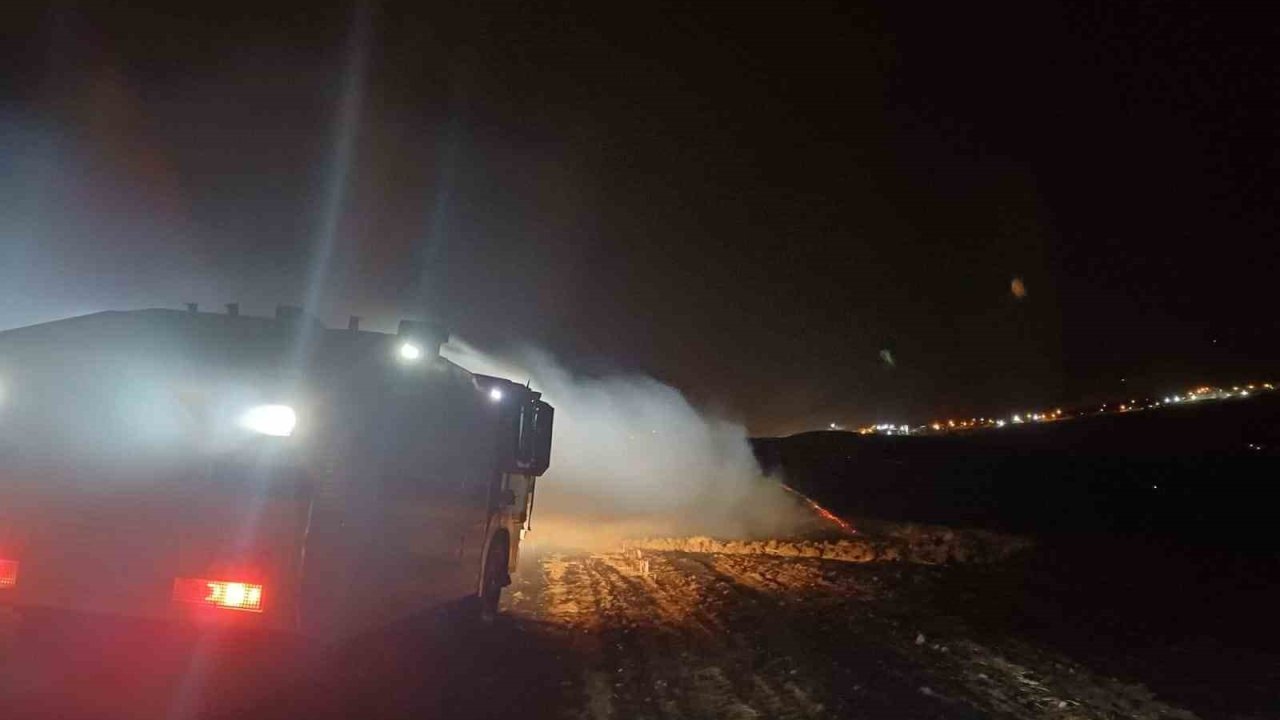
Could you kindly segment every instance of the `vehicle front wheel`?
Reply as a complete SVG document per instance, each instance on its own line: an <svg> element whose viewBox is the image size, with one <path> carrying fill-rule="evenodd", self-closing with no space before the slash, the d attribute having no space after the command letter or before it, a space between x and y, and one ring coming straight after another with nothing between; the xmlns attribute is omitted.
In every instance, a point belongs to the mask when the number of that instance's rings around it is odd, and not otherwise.
<svg viewBox="0 0 1280 720"><path fill-rule="evenodd" d="M502 589L509 583L508 568L508 553L506 543L496 539L491 544L485 564L484 573L484 580L479 600L479 613L481 621L485 623L491 623L498 613Z"/></svg>

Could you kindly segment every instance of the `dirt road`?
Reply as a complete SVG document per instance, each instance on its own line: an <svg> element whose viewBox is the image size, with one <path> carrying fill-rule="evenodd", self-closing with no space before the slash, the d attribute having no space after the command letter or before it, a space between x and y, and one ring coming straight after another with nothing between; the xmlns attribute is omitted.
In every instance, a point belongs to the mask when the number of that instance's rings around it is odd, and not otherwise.
<svg viewBox="0 0 1280 720"><path fill-rule="evenodd" d="M589 718L802 718L849 717L1192 718L1193 714L1157 701L1143 688L1099 677L1059 656L1019 642L985 640L959 620L923 611L918 598L950 571L946 568L904 563L857 563L784 556L634 550L596 555L557 555L541 558L536 572L526 574L513 589L512 614L536 619L567 634L581 666L562 716Z"/></svg>
<svg viewBox="0 0 1280 720"><path fill-rule="evenodd" d="M985 565L982 544L962 538L944 548L926 536L922 551L903 550L902 543L789 544L667 540L607 553L529 555L509 592L506 613L492 626L468 629L435 615L416 618L344 647L304 652L305 663L290 665L284 648L271 644L215 649L203 641L177 648L128 627L108 630L98 623L34 625L0 642L0 699L4 717L254 718L335 717L392 718L846 718L1195 718L1191 712L1163 701L1136 683L1107 678L1021 635L974 626L961 610L1018 594L999 565ZM932 565L926 558L951 557L959 546L971 561Z"/></svg>

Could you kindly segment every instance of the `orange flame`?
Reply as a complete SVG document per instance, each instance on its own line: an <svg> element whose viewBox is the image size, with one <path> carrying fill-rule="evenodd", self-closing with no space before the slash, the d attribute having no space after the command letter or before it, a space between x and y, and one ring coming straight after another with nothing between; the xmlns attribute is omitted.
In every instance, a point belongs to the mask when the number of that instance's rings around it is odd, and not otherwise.
<svg viewBox="0 0 1280 720"><path fill-rule="evenodd" d="M857 531L852 524L834 514L809 497L795 489L783 483L783 488L797 496L821 518L836 525L843 531L849 534L856 534Z"/></svg>

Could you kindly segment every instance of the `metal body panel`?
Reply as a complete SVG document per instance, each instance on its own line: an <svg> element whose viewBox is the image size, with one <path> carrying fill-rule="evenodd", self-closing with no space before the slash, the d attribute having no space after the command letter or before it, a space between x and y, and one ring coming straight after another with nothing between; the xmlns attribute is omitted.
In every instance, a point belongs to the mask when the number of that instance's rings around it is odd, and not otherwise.
<svg viewBox="0 0 1280 720"><path fill-rule="evenodd" d="M528 514L528 478L501 474L499 459L510 415L463 369L438 357L410 366L396 358L396 337L250 317L152 310L104 313L0 333L0 383L6 391L0 405L0 559L20 561L17 586L0 589L0 604L45 606L164 619L245 623L325 635L348 634L477 593L488 543L505 532L513 564ZM173 602L171 585L177 576L262 583L263 612L249 613ZM286 402L297 410L299 421L292 437L260 438L229 427L238 409L251 403ZM512 383L511 403L528 391Z"/></svg>

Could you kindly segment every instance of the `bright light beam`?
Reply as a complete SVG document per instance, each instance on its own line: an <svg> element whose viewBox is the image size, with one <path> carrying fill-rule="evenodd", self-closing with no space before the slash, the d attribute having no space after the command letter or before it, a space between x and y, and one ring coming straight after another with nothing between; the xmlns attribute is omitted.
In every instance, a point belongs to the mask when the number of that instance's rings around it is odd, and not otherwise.
<svg viewBox="0 0 1280 720"><path fill-rule="evenodd" d="M366 3L357 3L348 42L346 65L343 72L341 96L334 128L334 143L328 171L327 183L318 231L313 242L304 310L316 313L330 278L329 268L333 254L336 234L345 201L357 130L363 102L368 40L370 32L370 13ZM204 689L212 652L211 639L202 637L180 685L174 695L166 716L187 717L191 715ZM302 367L312 340L313 327L304 322L293 353L293 367ZM255 504L250 509L237 544L243 547L256 531L262 496L256 496Z"/></svg>
<svg viewBox="0 0 1280 720"><path fill-rule="evenodd" d="M262 405L249 409L240 419L241 426L249 430L265 435L280 437L287 437L293 434L297 420L295 411L287 405Z"/></svg>
<svg viewBox="0 0 1280 720"><path fill-rule="evenodd" d="M370 29L369 11L364 4L357 4L348 41L347 56L342 78L341 91L333 131L333 144L328 167L323 205L320 212L320 222L313 244L304 309L315 312L319 307L330 280L330 268L338 227L343 214L354 153L354 148L363 104Z"/></svg>

